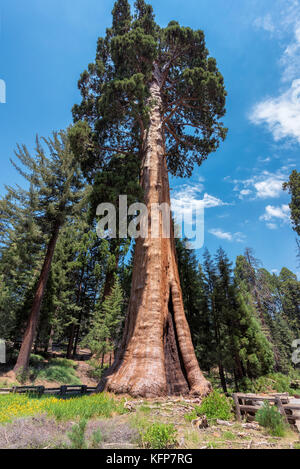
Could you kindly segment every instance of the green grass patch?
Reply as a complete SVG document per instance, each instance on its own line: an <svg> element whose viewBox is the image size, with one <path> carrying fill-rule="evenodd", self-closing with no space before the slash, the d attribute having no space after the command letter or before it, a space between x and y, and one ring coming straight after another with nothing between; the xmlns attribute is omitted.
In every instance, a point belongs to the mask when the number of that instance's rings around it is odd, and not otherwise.
<svg viewBox="0 0 300 469"><path fill-rule="evenodd" d="M66 420L89 419L95 417L102 417L107 418L111 417L115 414L123 414L127 412L124 406L124 400L116 400L106 393L102 393L89 396L83 396L63 399L56 397L49 397L43 396L39 398L20 394L0 395L0 424L10 422L17 418L42 414L46 414L50 416L54 416L57 420Z"/></svg>
<svg viewBox="0 0 300 469"><path fill-rule="evenodd" d="M30 378L33 382L37 380L43 380L51 382L56 382L60 384L77 385L82 384L80 380L76 375L76 362L63 358L58 358L52 359L47 362L41 356L37 355L31 355L30 364Z"/></svg>
<svg viewBox="0 0 300 469"><path fill-rule="evenodd" d="M225 431L222 435L222 439L227 440L233 441L237 439L238 438L237 435L232 432L228 431Z"/></svg>
<svg viewBox="0 0 300 469"><path fill-rule="evenodd" d="M177 431L173 424L158 423L154 423L149 425L145 430L141 432L141 436L142 446L149 449L166 449L175 448L177 441Z"/></svg>
<svg viewBox="0 0 300 469"><path fill-rule="evenodd" d="M152 409L148 406L146 405L142 405L139 409L139 411L143 413L148 415L150 414Z"/></svg>

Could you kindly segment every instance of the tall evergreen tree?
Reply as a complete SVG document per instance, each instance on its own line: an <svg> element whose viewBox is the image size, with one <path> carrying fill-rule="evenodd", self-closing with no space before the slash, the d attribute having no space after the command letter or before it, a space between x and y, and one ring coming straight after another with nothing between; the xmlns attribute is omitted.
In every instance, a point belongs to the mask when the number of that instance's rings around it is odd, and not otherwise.
<svg viewBox="0 0 300 469"><path fill-rule="evenodd" d="M223 351L224 347L223 341L224 335L222 332L222 321L221 312L217 305L217 283L218 277L216 265L208 250L205 250L203 268L205 275L205 285L212 322L212 328L214 336L214 356L215 362L218 367L220 380L224 392L227 392L227 388L224 363L224 355Z"/></svg>
<svg viewBox="0 0 300 469"><path fill-rule="evenodd" d="M45 255L34 296L24 336L14 372L19 373L27 370L32 346L37 329L40 311L50 271L55 248L60 229L64 222L66 217L74 211L74 207L82 197L82 179L77 162L71 150L68 136L65 132L54 133L52 138L42 140L48 148L46 152L37 137L35 157L31 156L25 146L18 146L16 155L22 167L14 163L16 168L30 183L35 200L35 209L32 215L36 223L48 239L45 245Z"/></svg>
<svg viewBox="0 0 300 469"><path fill-rule="evenodd" d="M208 372L214 364L213 358L214 354L214 343L212 322L208 305L208 299L205 284L205 277L194 251L190 249L186 241L176 238L176 251L184 305L186 316L188 321L197 358L202 369Z"/></svg>
<svg viewBox="0 0 300 469"><path fill-rule="evenodd" d="M296 240L298 252L297 256L299 261L299 266L300 264L300 206L300 172L294 170L291 174L288 182L283 184L283 189L289 192L291 196L290 211L291 209L291 218L293 226L294 231L297 233L298 237Z"/></svg>
<svg viewBox="0 0 300 469"><path fill-rule="evenodd" d="M293 228L300 237L300 173L295 170L291 174L288 182L283 184L283 188L289 192L291 196L291 201L290 205L292 224L293 222Z"/></svg>
<svg viewBox="0 0 300 469"><path fill-rule="evenodd" d="M215 59L209 57L202 31L180 26L175 20L165 28L160 28L155 22L152 7L141 0L135 1L135 13L132 18L128 2L124 0L118 0L114 7L112 28L108 29L105 37L98 40L96 59L82 75L79 84L83 101L72 110L76 124L72 132L73 149L81 159L86 175L91 178L97 169L115 154L135 155L141 168L141 186L144 192L144 201L150 211L152 203L170 203L168 169L173 174L182 176L191 175L194 165L200 165L225 137L226 131L219 119L224 116L225 94L223 78L217 68ZM159 238L141 238L137 238L130 302L122 346L110 374L98 388L135 395L154 396L188 392L203 395L210 391L210 386L199 369L185 315L175 253L173 234L170 239L165 239L161 229Z"/></svg>
<svg viewBox="0 0 300 469"><path fill-rule="evenodd" d="M116 349L120 333L120 327L122 322L123 308L122 308L124 299L123 296L123 292L118 277L115 275L114 283L110 292L103 302L100 300L96 305L94 313L94 317L92 321L90 331L83 340L83 344L87 346L98 358L102 355L102 365L103 367L105 354L110 353Z"/></svg>

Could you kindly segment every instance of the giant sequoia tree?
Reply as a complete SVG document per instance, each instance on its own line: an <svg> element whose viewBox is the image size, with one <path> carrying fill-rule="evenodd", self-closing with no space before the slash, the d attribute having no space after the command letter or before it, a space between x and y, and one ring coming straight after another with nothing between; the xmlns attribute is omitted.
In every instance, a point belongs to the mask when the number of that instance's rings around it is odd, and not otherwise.
<svg viewBox="0 0 300 469"><path fill-rule="evenodd" d="M95 60L82 75L78 84L83 98L81 104L74 107L73 112L75 123L71 137L74 150L80 158L86 175L92 180L97 170L114 155L135 156L140 166L140 182L144 196L144 201L148 208L155 203L170 203L168 172L177 176L190 176L195 165L200 165L225 137L226 132L220 119L225 113L225 92L223 78L218 70L215 59L208 56L203 31L181 26L174 20L165 28L160 28L155 22L152 7L141 0L135 1L135 12L133 17L127 0L118 0L114 6L112 28L108 29L104 38L99 38ZM176 259L173 233L169 240L162 236L162 222L160 228L160 237L154 239L150 237L151 223L148 238L138 238L136 243L131 293L124 335L119 352L110 373L99 387L115 392L146 396L193 393L203 395L209 392L210 386L201 373L195 354L187 321L185 316Z"/></svg>

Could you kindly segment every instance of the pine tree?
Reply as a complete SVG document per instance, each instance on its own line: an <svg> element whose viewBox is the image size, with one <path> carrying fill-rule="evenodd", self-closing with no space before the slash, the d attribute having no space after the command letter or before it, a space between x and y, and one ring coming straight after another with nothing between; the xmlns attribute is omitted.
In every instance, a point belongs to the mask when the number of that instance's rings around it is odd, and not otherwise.
<svg viewBox="0 0 300 469"><path fill-rule="evenodd" d="M225 137L226 131L219 119L224 116L225 94L223 78L217 68L215 59L208 56L203 31L182 27L174 20L165 28L160 28L155 22L152 7L141 0L136 1L134 18L130 15L129 3L125 0L118 0L114 7L112 28L108 29L105 37L98 40L96 59L81 76L79 86L83 101L72 110L76 124L72 132L73 149L80 158L86 175L91 178L97 169L115 154L135 155L141 169L141 186L144 192L144 201L149 210L152 203L170 203L168 169L172 174L182 176L191 175L194 165L200 165ZM176 260L173 233L170 240L163 238L161 231L159 239L137 239L129 309L122 346L110 374L98 388L135 395L152 396L189 392L202 395L210 391L210 386L199 369L185 315Z"/></svg>
<svg viewBox="0 0 300 469"><path fill-rule="evenodd" d="M216 265L207 248L204 253L204 259L203 268L205 276L205 287L208 300L208 307L209 307L212 320L212 328L214 336L213 347L214 345L214 361L218 367L221 385L224 391L227 392L227 388L224 364L224 354L223 352L224 346L223 342L224 338L222 331L222 322L221 311L217 304L217 285L218 277Z"/></svg>
<svg viewBox="0 0 300 469"><path fill-rule="evenodd" d="M287 191L291 194L291 202L289 206L291 211L291 218L294 231L297 233L298 237L296 240L298 253L297 254L298 259L300 264L300 216L300 173L294 170L291 174L288 182L283 184L283 189Z"/></svg>
<svg viewBox="0 0 300 469"><path fill-rule="evenodd" d="M198 261L194 251L189 248L187 241L176 238L176 250L180 279L182 290L184 306L186 315L188 321L197 358L201 368L207 372L214 364L213 360L214 352L214 343L212 322L208 305L208 299L205 284L205 278L201 266Z"/></svg>
<svg viewBox="0 0 300 469"><path fill-rule="evenodd" d="M105 299L103 304L101 300L97 303L94 314L94 318L91 325L90 331L84 339L83 344L87 346L96 357L102 356L102 366L103 366L105 354L114 351L117 345L120 333L120 326L122 322L123 308L123 292L118 277L115 275L115 280L110 293Z"/></svg>
<svg viewBox="0 0 300 469"><path fill-rule="evenodd" d="M9 308L0 308L0 319L4 332L3 337L14 342L20 341L28 315L25 305L33 295L32 290L37 282L38 271L41 267L41 249L45 241L45 238L33 216L36 206L35 194L31 185L27 192L18 186L14 188L6 186L6 194L0 202L0 217L2 229L0 233L0 273L3 277L3 286L9 295Z"/></svg>
<svg viewBox="0 0 300 469"><path fill-rule="evenodd" d="M291 174L288 182L283 185L284 190L287 190L291 195L291 201L290 205L292 224L293 222L293 228L300 237L300 172L294 170Z"/></svg>
<svg viewBox="0 0 300 469"><path fill-rule="evenodd" d="M52 138L42 140L47 146L47 153L37 137L35 157L31 156L25 146L18 146L16 155L23 168L13 163L17 170L29 181L36 206L33 216L36 223L48 239L45 248L45 255L34 296L31 309L18 358L14 370L16 374L27 370L32 346L37 329L40 311L50 271L55 248L59 233L67 215L73 212L74 206L82 197L82 187L81 176L78 165L70 148L68 136L65 132L54 133ZM27 196L31 196L30 191Z"/></svg>
<svg viewBox="0 0 300 469"><path fill-rule="evenodd" d="M282 269L278 278L278 286L279 292L282 308L285 318L286 318L291 329L294 333L296 337L294 338L298 338L300 327L300 283L298 280L296 275L287 268L282 268Z"/></svg>

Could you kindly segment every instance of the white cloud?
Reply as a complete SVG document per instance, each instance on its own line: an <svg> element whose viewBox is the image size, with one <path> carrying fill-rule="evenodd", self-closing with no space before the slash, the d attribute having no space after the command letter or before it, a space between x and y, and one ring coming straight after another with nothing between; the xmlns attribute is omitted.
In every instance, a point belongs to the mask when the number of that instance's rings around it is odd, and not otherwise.
<svg viewBox="0 0 300 469"><path fill-rule="evenodd" d="M272 0L272 9L266 14L260 16L253 21L255 27L263 29L268 32L272 33L276 33L280 38L293 30L293 29L299 20L300 16L300 4L299 0ZM263 2L258 2L263 5Z"/></svg>
<svg viewBox="0 0 300 469"><path fill-rule="evenodd" d="M290 219L290 210L288 205L275 206L269 205L265 208L265 213L260 217L260 221L265 221L268 228L273 230L277 229L278 225L274 222L278 221L284 223L288 223Z"/></svg>
<svg viewBox="0 0 300 469"><path fill-rule="evenodd" d="M230 205L227 203L225 203L220 199L206 193L205 192L203 199L203 201L201 201L203 204L204 208L211 208L221 206Z"/></svg>
<svg viewBox="0 0 300 469"><path fill-rule="evenodd" d="M274 173L267 171L263 171L259 173L248 179L242 180L230 180L228 177L227 180L228 181L235 185L233 190L239 193L238 197L242 200L245 198L250 197L253 199L258 199L277 198L283 195L283 191L282 187L284 182L288 179L288 175L292 166L295 165L289 165L281 168L281 169Z"/></svg>
<svg viewBox="0 0 300 469"><path fill-rule="evenodd" d="M245 197L252 194L252 190L246 189L242 190L241 190L239 194L239 198L241 199L245 199L243 198Z"/></svg>
<svg viewBox="0 0 300 469"><path fill-rule="evenodd" d="M272 32L271 33L275 31L275 26L273 22L272 18L270 14L268 14L262 17L259 17L255 19L254 24L256 27L261 28L268 32Z"/></svg>
<svg viewBox="0 0 300 469"><path fill-rule="evenodd" d="M233 237L233 235L231 233L222 231L221 229L212 229L208 231L210 232L209 233L220 239L231 241L232 241Z"/></svg>
<svg viewBox="0 0 300 469"><path fill-rule="evenodd" d="M241 243L245 241L246 239L245 235L244 234L239 232L235 233L226 232L221 229L216 229L218 228L209 230L209 233L218 238L224 240L232 242L233 241Z"/></svg>
<svg viewBox="0 0 300 469"><path fill-rule="evenodd" d="M238 232L234 234L234 240L239 243L242 243L246 241L247 237L243 233L239 232Z"/></svg>
<svg viewBox="0 0 300 469"><path fill-rule="evenodd" d="M267 163L271 162L271 158L269 157L265 157L267 158L259 158L259 163Z"/></svg>
<svg viewBox="0 0 300 469"><path fill-rule="evenodd" d="M180 190L177 191L176 190L171 199L171 203L172 209L176 217L183 216L191 216L195 210L199 210L224 206L229 205L218 198L214 196L207 193L202 194L204 187L201 183L196 185L183 185Z"/></svg>
<svg viewBox="0 0 300 469"><path fill-rule="evenodd" d="M289 137L296 139L300 144L300 79L298 79L293 81L291 87L283 94L276 98L269 98L257 104L254 108L250 116L250 120L255 124L266 124L273 135L275 141L278 141L284 138Z"/></svg>
<svg viewBox="0 0 300 469"><path fill-rule="evenodd" d="M280 196L282 191L282 187L284 182L284 178L283 178L273 175L259 182L255 183L254 182L254 187L256 190L256 196L259 198L276 198Z"/></svg>
<svg viewBox="0 0 300 469"><path fill-rule="evenodd" d="M289 44L286 48L280 62L284 70L283 72L282 79L284 81L290 81L294 79L299 77L300 59L300 23L297 23L295 27L294 34L294 41Z"/></svg>
<svg viewBox="0 0 300 469"><path fill-rule="evenodd" d="M272 230L276 230L278 227L279 226L274 223L266 223L266 225L268 228Z"/></svg>
<svg viewBox="0 0 300 469"><path fill-rule="evenodd" d="M276 142L280 140L289 138L300 143L300 2L297 0L273 0L272 11L265 16L256 19L254 25L267 31L276 36L287 44L279 61L279 63L282 69L281 78L283 82L288 84L287 88L277 96L265 98L254 106L249 116L252 123L259 125L262 124L266 125Z"/></svg>

